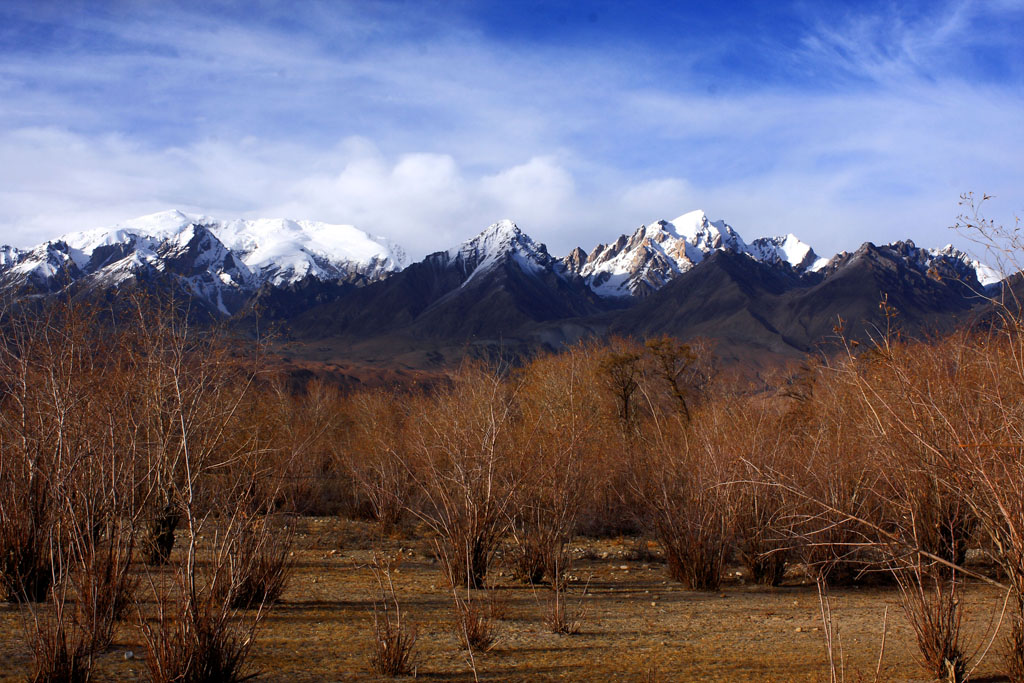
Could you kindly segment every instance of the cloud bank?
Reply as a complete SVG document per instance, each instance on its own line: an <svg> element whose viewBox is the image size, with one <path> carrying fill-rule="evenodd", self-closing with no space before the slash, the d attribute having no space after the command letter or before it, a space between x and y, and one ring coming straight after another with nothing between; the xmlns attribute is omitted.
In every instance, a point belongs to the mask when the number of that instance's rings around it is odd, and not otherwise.
<svg viewBox="0 0 1024 683"><path fill-rule="evenodd" d="M956 220L958 194L969 189L997 195L992 210L1007 218L1024 209L1024 99L1013 36L1022 12L1011 6L955 4L900 14L891 9L818 15L805 10L794 34L768 40L760 24L741 46L735 36L674 34L674 42L627 26L586 19L584 27L555 38L525 39L463 9L433 12L416 5L309 4L298 10L270 3L253 18L187 6L145 5L109 15L61 12L57 5L7 11L0 41L0 242L26 246L57 235L172 207L224 217L284 216L348 223L403 243L414 257L455 244L500 218L511 218L555 253L608 241L642 223L699 208L728 221L747 237L794 232L824 253L907 237L928 245L966 242L945 228Z"/></svg>

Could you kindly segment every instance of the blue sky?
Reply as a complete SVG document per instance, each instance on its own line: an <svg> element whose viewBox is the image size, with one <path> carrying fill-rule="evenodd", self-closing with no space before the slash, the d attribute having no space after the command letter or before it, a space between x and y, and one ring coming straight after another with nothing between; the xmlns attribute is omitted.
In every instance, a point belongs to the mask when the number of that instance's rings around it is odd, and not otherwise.
<svg viewBox="0 0 1024 683"><path fill-rule="evenodd" d="M794 232L823 254L908 236L927 246L967 242L950 231L964 190L994 194L988 214L1007 225L1024 210L1024 1L984 2L754 2L746 3L532 2L0 2L0 241L26 246L60 234L173 207L220 217L284 216L350 223L404 243L414 257L459 242L500 218L511 218L558 255L579 244L588 249L646 222L700 208L733 224L746 238Z"/></svg>

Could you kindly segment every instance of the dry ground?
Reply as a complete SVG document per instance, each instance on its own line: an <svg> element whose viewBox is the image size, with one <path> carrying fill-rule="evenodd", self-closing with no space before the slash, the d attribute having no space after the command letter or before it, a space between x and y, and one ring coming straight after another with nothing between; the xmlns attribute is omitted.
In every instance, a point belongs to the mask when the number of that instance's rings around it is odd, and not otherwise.
<svg viewBox="0 0 1024 683"><path fill-rule="evenodd" d="M577 557L570 603L585 609L579 636L554 635L543 624L550 590L516 584L499 565L491 579L503 613L497 645L475 658L481 680L590 680L829 681L817 589L797 578L776 589L746 584L735 576L717 593L686 592L669 580L664 564L650 558L636 559L634 539L598 541L579 539L572 546ZM284 598L264 622L251 662L267 681L374 680L367 663L374 600L380 596L369 567L374 541L370 525L326 519L300 519L295 571ZM833 589L830 600L845 656L847 680L873 680L887 607L889 612L881 680L927 680L917 663L914 638L901 613L895 589L888 588ZM383 546L404 556L396 581L407 614L418 626L417 675L427 680L473 680L472 671L451 626L451 599L425 541L390 537ZM29 671L30 657L18 607L0 602L0 680L23 680ZM141 647L133 629L125 627L111 650L100 657L97 680L134 680L146 677ZM985 649L1004 597L989 586L974 584L967 591L967 626L973 650ZM973 680L1000 680L1002 632L974 674ZM581 589L589 579L586 597Z"/></svg>

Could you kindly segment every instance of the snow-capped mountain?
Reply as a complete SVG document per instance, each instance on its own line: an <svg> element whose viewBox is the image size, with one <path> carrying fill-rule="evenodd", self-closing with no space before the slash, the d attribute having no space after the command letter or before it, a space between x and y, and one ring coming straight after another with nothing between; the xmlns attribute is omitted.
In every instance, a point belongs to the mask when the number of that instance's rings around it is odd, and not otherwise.
<svg viewBox="0 0 1024 683"><path fill-rule="evenodd" d="M548 253L545 245L536 243L513 222L506 219L490 225L475 237L447 250L446 254L450 262L459 265L467 277L467 282L479 273L484 272L507 259L512 259L528 272L538 272L552 267L554 260Z"/></svg>
<svg viewBox="0 0 1024 683"><path fill-rule="evenodd" d="M763 264L784 267L800 275L823 272L851 256L844 252L830 259L819 257L810 246L792 234L773 237L760 237L747 244L732 226L723 221L710 221L703 211L696 210L670 221L662 220L640 227L630 235L622 235L612 244L600 244L589 253L577 248L561 260L561 266L568 272L582 277L594 292L603 297L625 299L647 296L702 262L712 253L722 251L745 255ZM975 278L984 287L1002 280L1002 274L949 245L941 249L923 249L908 241L888 244L911 265L927 275L969 281Z"/></svg>
<svg viewBox="0 0 1024 683"><path fill-rule="evenodd" d="M909 319L921 320L973 305L978 290L1001 279L997 273L954 248L922 249L910 242L864 247L826 260L792 234L746 241L725 221L711 221L701 210L646 225L588 253L578 248L560 260L509 220L498 221L457 246L431 254L406 268L404 252L386 239L371 236L351 226L277 219L223 221L169 210L109 227L68 234L28 250L0 246L0 289L27 295L93 291L109 294L126 284L139 283L156 291L182 291L203 308L224 317L250 311L285 324L308 339L329 334L356 341L388 337L410 347L426 338L462 345L466 340L499 339L504 344L526 330L552 345L621 323L626 334L666 331L686 337L695 321L717 320L711 311L728 312L750 297L757 299L755 321L777 306L774 328L799 346L834 326L835 316L868 320L882 291L901 301ZM744 334L762 334L760 326L752 322ZM806 308L833 316L822 322Z"/></svg>
<svg viewBox="0 0 1024 683"><path fill-rule="evenodd" d="M566 272L559 261L550 256L545 246L531 239L511 221L505 220L492 224L478 234L449 249L436 252L388 277L360 288L350 288L330 300L311 302L306 292L275 292L279 299L274 309L292 311L289 323L297 336L315 338L329 336L347 340L381 339L379 349L433 344L451 340L460 348L467 340L495 338L522 327L597 314L611 307L586 286L581 278Z"/></svg>
<svg viewBox="0 0 1024 683"><path fill-rule="evenodd" d="M918 248L912 240L892 242L883 246L891 250L910 265L932 278L939 279L956 280L968 283L974 278L983 287L994 285L1003 280L1004 276L996 270L949 244L941 248ZM863 252L863 247L852 254L846 251L836 255L821 268L822 272L831 272L851 259L856 258Z"/></svg>
<svg viewBox="0 0 1024 683"><path fill-rule="evenodd" d="M225 314L233 313L247 297L266 284L280 286L311 278L327 281L352 280L374 281L404 267L406 258L401 248L384 238L373 237L349 225L334 225L320 222L273 219L220 221L206 216L190 215L174 210L141 217L112 227L70 233L26 251L0 246L0 284L50 294L70 285L113 287L134 278L169 274L187 291Z"/></svg>
<svg viewBox="0 0 1024 683"><path fill-rule="evenodd" d="M772 264L786 263L800 272L815 272L824 267L828 260L818 256L811 247L791 233L783 236L757 238L747 246L745 252L761 262Z"/></svg>
<svg viewBox="0 0 1024 683"><path fill-rule="evenodd" d="M577 248L562 261L566 269L583 277L595 292L606 297L646 296L701 262L712 252L722 250L749 255L756 260L771 264L786 264L801 272L813 271L824 266L827 260L818 258L812 249L793 235L781 237L760 238L748 245L732 227L723 221L710 221L703 211L696 210L670 221L660 220L649 225L641 225L631 236L621 235L615 243L598 245L589 255Z"/></svg>
<svg viewBox="0 0 1024 683"><path fill-rule="evenodd" d="M275 307L296 338L312 344L325 339L373 362L392 354L411 366L444 364L466 355L503 358L560 348L594 336L619 335L640 339L667 333L685 341L699 336L718 340L721 352L735 360L801 357L834 337L837 320L844 320L851 339L865 340L892 321L885 316L895 309L903 334L950 329L982 306L977 264L956 249L926 250L904 241L878 247L869 243L826 261L793 235L745 241L725 222L712 222L700 211L669 221L659 221L585 254L581 248L558 260L510 221L499 221L454 248L434 253L396 273L364 287L351 287L329 293L275 289ZM891 308L878 307L884 298Z"/></svg>

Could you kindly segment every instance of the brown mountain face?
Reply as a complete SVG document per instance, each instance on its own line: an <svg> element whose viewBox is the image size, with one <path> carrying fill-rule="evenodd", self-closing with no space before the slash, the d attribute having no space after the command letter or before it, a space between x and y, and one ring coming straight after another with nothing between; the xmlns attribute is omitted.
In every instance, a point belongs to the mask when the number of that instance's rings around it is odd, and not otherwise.
<svg viewBox="0 0 1024 683"><path fill-rule="evenodd" d="M907 241L880 246L870 244L825 261L792 235L745 243L727 223L709 221L700 211L669 221L659 221L586 253L581 248L558 260L509 221L498 222L458 247L433 254L383 279L372 281L362 276L331 280L309 277L280 285L266 282L247 300L241 287L221 287L225 277L209 275L214 270L244 280L245 270L208 230L193 229L191 239L160 255L160 267L134 267L132 277L107 286L104 279L82 275L70 289L115 302L128 285L193 297L197 310L213 321L226 311L240 311L232 320L242 332L279 328L295 361L413 369L437 369L470 355L514 360L537 352L557 350L580 340L616 334L641 338L667 334L685 341L702 336L716 341L719 355L727 361L760 365L799 358L807 353L835 346L839 335L861 342L890 332L914 337L947 330L981 316L987 303L973 261L955 249L924 250ZM67 270L77 266L68 254L51 244L44 255ZM119 263L126 260L121 252L98 247L92 258ZM46 297L38 287L31 294Z"/></svg>
<svg viewBox="0 0 1024 683"><path fill-rule="evenodd" d="M707 337L718 341L719 354L740 362L746 356L792 358L837 344L841 337L860 342L878 338L887 333L917 336L944 331L970 321L986 302L977 295L983 290L972 271L961 279L943 278L918 268L901 253L900 245L879 247L867 243L854 253L839 258L822 274L799 275L728 252L718 252L647 299L616 317L610 328L611 332L639 337L666 333L683 339Z"/></svg>
<svg viewBox="0 0 1024 683"><path fill-rule="evenodd" d="M881 246L866 244L853 253L839 255L818 273L800 272L785 264L764 263L742 253L718 250L647 296L628 300L597 297L581 278L555 263L541 269L509 252L491 261L483 272L467 272L457 258L441 252L381 282L340 292L335 299L311 307L287 321L294 337L315 358L325 360L333 356L414 367L429 367L451 363L466 355L511 358L556 349L583 339L615 334L642 338L666 334L685 340L701 337L712 338L723 361L762 365L800 358L807 353L836 347L839 332L848 340L866 341L886 333L918 336L947 330L970 321L985 305L977 278L960 260L935 258L925 263L912 243Z"/></svg>

